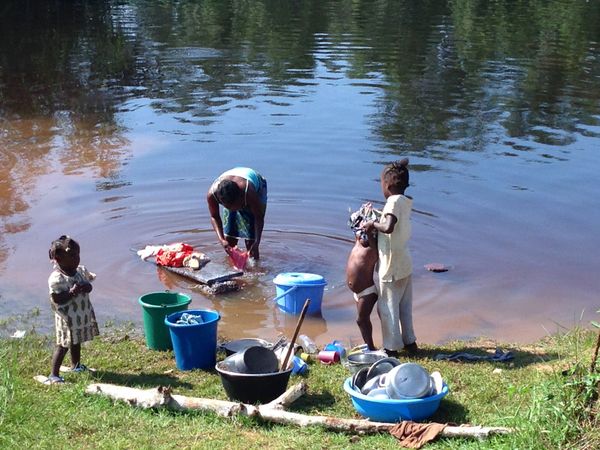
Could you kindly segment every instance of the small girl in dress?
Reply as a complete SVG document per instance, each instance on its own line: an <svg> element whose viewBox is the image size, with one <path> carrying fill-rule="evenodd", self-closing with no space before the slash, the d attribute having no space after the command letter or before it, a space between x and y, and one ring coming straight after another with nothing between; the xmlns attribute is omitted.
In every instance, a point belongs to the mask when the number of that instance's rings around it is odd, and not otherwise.
<svg viewBox="0 0 600 450"><path fill-rule="evenodd" d="M71 352L72 371L77 372L85 371L87 367L80 363L81 342L92 340L94 336L100 335L94 311L89 298L89 294L92 290L91 282L96 276L80 264L80 248L77 242L68 236L64 235L52 242L49 251L49 256L55 267L48 280L52 309L55 315L56 345L52 359L52 371L48 379L49 384L65 382L63 378L59 376L59 371L67 351Z"/></svg>

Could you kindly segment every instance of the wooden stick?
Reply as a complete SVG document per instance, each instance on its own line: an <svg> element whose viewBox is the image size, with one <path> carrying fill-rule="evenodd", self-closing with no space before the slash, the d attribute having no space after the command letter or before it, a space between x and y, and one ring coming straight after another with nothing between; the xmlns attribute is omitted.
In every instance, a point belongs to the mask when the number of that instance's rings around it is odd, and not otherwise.
<svg viewBox="0 0 600 450"><path fill-rule="evenodd" d="M87 386L85 393L95 395L100 395L128 403L129 405L144 408L157 408L164 407L177 410L198 410L212 412L222 417L230 418L237 415L259 418L266 421L303 427L317 425L329 430L347 432L357 434L368 434L388 432L397 424L373 422L365 419L348 419L325 416L313 416L290 412L280 409L286 404L290 403L301 395L307 387L301 384L293 386L279 397L270 403L256 406L247 404L228 401L172 395L170 389L162 387L145 390L117 385L96 383ZM513 430L502 427L458 426L446 426L440 435L444 437L468 437L481 439L497 434L507 434Z"/></svg>
<svg viewBox="0 0 600 450"><path fill-rule="evenodd" d="M598 356L598 352L600 347L600 330L599 328L596 344L594 350L590 368L590 373L594 373L596 368L596 364Z"/></svg>
<svg viewBox="0 0 600 450"><path fill-rule="evenodd" d="M299 333L300 328L306 314L307 309L310 303L310 298L307 298L301 311L301 313L297 324L289 347L283 362L281 369L281 371L287 370L287 365L294 346Z"/></svg>

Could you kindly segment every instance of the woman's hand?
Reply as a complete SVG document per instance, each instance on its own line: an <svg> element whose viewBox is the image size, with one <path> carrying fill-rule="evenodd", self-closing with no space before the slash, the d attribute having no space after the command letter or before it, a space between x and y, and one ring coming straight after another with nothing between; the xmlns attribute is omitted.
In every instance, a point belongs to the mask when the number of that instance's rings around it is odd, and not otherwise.
<svg viewBox="0 0 600 450"><path fill-rule="evenodd" d="M248 251L250 257L254 259L259 259L259 247L256 242L255 244L252 245Z"/></svg>
<svg viewBox="0 0 600 450"><path fill-rule="evenodd" d="M220 239L220 243L224 249L227 254L229 254L232 248L232 247L229 242L225 239Z"/></svg>

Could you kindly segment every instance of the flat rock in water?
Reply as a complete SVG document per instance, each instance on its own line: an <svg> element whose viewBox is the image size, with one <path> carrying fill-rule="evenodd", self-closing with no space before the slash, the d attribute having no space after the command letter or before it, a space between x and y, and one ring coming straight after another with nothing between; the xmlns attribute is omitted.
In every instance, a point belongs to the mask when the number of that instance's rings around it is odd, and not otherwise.
<svg viewBox="0 0 600 450"><path fill-rule="evenodd" d="M242 271L211 261L199 270L196 270L185 267L180 267L158 266L163 269L195 281L201 284L212 285L215 283L227 281L243 275L243 271ZM150 258L149 261L153 261Z"/></svg>
<svg viewBox="0 0 600 450"><path fill-rule="evenodd" d="M449 267L443 264L439 263L429 263L424 266L428 271L437 272L437 273L449 271Z"/></svg>
<svg viewBox="0 0 600 450"><path fill-rule="evenodd" d="M201 288L202 292L208 295L216 295L228 292L231 292L240 290L239 284L234 281L228 280L230 281L225 281L221 282L219 281L214 283L210 285L202 285Z"/></svg>

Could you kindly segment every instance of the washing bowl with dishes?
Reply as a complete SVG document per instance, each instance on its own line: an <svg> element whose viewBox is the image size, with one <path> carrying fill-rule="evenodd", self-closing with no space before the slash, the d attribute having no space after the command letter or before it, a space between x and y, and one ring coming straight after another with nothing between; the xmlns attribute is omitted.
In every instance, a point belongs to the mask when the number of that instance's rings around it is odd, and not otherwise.
<svg viewBox="0 0 600 450"><path fill-rule="evenodd" d="M403 420L421 421L430 417L438 410L442 399L449 393L448 387L445 383L441 386L441 392L421 398L403 399L395 399L383 398L387 393L382 392L381 388L377 388L372 390L366 395L352 387L352 377L348 377L345 381L343 386L345 391L350 395L354 408L360 415L373 421L393 423Z"/></svg>

